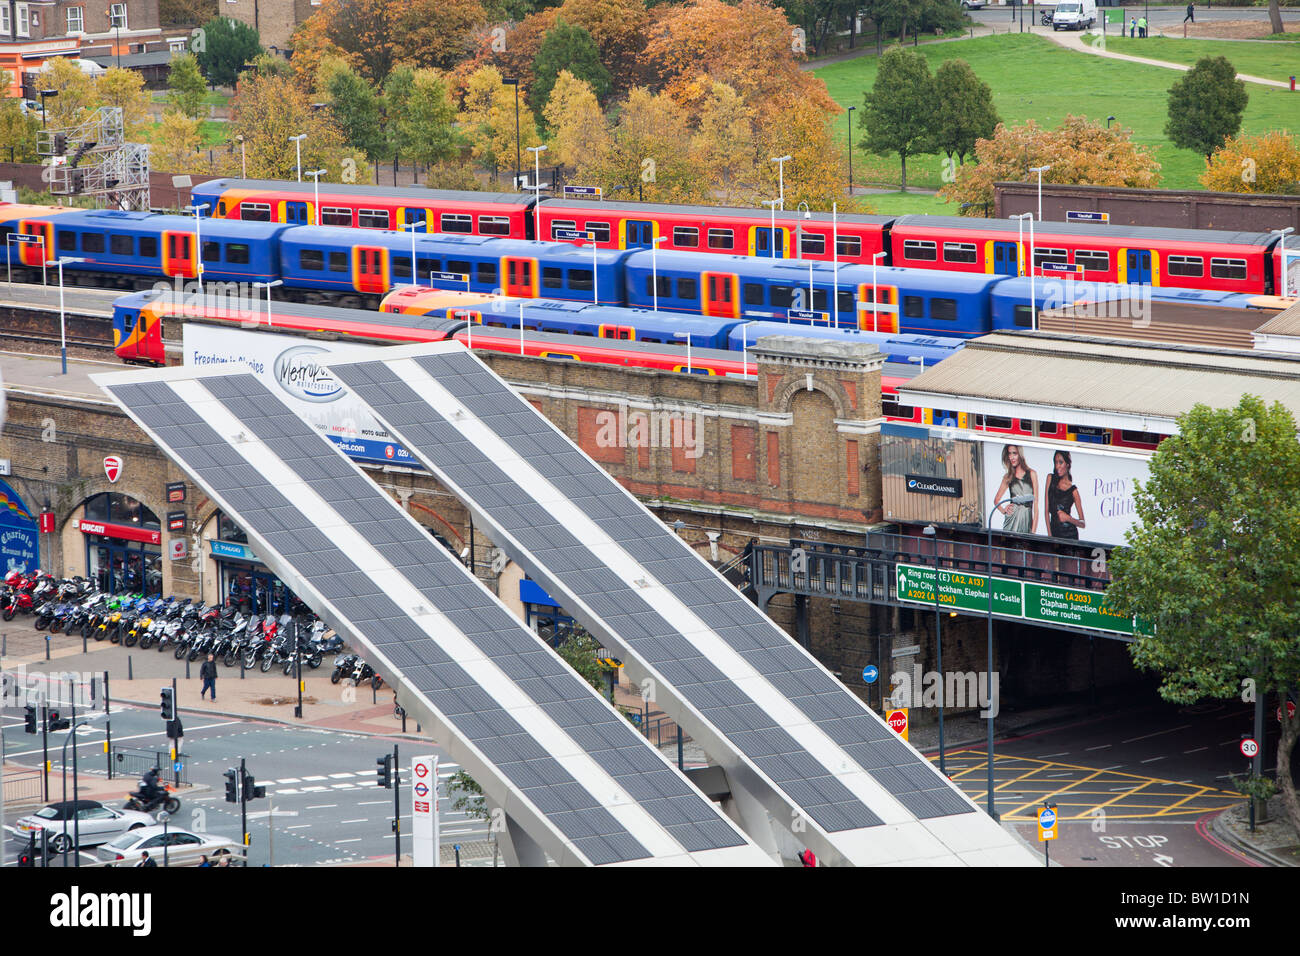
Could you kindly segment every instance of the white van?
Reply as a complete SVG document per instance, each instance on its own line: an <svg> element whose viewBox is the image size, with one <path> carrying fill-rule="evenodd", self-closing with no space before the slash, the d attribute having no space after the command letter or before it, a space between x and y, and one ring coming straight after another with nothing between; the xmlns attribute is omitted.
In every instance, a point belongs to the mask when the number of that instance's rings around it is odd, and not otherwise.
<svg viewBox="0 0 1300 956"><path fill-rule="evenodd" d="M1089 29L1095 24L1097 13L1095 0L1064 0L1056 6L1052 20L1053 30L1068 29L1076 29L1080 30Z"/></svg>

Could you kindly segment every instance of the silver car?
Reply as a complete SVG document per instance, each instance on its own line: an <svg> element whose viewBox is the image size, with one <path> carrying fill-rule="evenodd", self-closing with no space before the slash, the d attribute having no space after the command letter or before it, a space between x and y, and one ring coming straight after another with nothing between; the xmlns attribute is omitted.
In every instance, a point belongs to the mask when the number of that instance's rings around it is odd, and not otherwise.
<svg viewBox="0 0 1300 956"><path fill-rule="evenodd" d="M163 866L165 849L168 866L198 866L202 856L206 855L214 866L219 864L224 856L230 855L230 865L244 865L243 848L232 840L210 834L199 834L176 828L156 825L126 833L99 847L97 852L98 860L109 866L134 867L140 864L146 851L157 866Z"/></svg>
<svg viewBox="0 0 1300 956"><path fill-rule="evenodd" d="M73 849L74 840L79 833L81 847L93 846L104 843L129 831L155 825L154 818L142 812L113 808L91 800L69 801L53 803L17 820L10 831L21 840L27 840L34 836L38 853L42 845L41 831L48 833L48 845L52 853L61 853Z"/></svg>

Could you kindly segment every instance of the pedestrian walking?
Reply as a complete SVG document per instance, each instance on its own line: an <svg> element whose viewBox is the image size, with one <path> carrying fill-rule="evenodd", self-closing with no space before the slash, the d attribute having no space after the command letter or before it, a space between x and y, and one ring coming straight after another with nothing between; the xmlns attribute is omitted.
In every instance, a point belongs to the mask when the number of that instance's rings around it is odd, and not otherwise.
<svg viewBox="0 0 1300 956"><path fill-rule="evenodd" d="M1145 38L1147 35L1147 20L1145 16L1138 19L1138 34L1139 38Z"/></svg>
<svg viewBox="0 0 1300 956"><path fill-rule="evenodd" d="M1186 8L1186 13L1184 21L1184 25L1190 20L1193 24L1195 23L1194 14L1194 3L1189 3Z"/></svg>
<svg viewBox="0 0 1300 956"><path fill-rule="evenodd" d="M142 852L142 860L136 865L139 867L157 867L157 863L150 856L147 850Z"/></svg>
<svg viewBox="0 0 1300 956"><path fill-rule="evenodd" d="M213 654L209 654L204 662L201 666L199 675L202 680L201 701L207 692L211 691L212 696L211 701L216 702L215 691L215 683L217 676L217 671Z"/></svg>
<svg viewBox="0 0 1300 956"><path fill-rule="evenodd" d="M1132 17L1130 23L1130 38L1136 38L1137 22L1136 17Z"/></svg>

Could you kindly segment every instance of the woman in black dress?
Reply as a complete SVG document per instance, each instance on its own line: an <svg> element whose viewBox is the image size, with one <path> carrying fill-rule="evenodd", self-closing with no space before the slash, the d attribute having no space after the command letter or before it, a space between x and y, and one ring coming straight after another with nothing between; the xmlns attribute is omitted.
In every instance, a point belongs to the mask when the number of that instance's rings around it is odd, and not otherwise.
<svg viewBox="0 0 1300 956"><path fill-rule="evenodd" d="M1078 540L1080 531L1086 524L1083 514L1080 495L1077 487L1073 482L1071 472L1071 457L1069 452L1057 450L1053 458L1053 471L1048 481L1045 508L1050 533L1052 537ZM1071 509L1077 511L1077 517L1070 516Z"/></svg>

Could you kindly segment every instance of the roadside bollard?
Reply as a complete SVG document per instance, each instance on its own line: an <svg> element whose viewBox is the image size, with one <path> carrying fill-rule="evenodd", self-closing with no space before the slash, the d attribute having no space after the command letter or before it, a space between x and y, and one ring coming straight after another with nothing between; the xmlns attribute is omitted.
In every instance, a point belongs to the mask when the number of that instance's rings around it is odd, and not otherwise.
<svg viewBox="0 0 1300 956"><path fill-rule="evenodd" d="M133 681L133 660L131 655L128 655L128 680Z"/></svg>
<svg viewBox="0 0 1300 956"><path fill-rule="evenodd" d="M44 639L45 641L45 661L51 661L50 646L51 637L47 634Z"/></svg>

